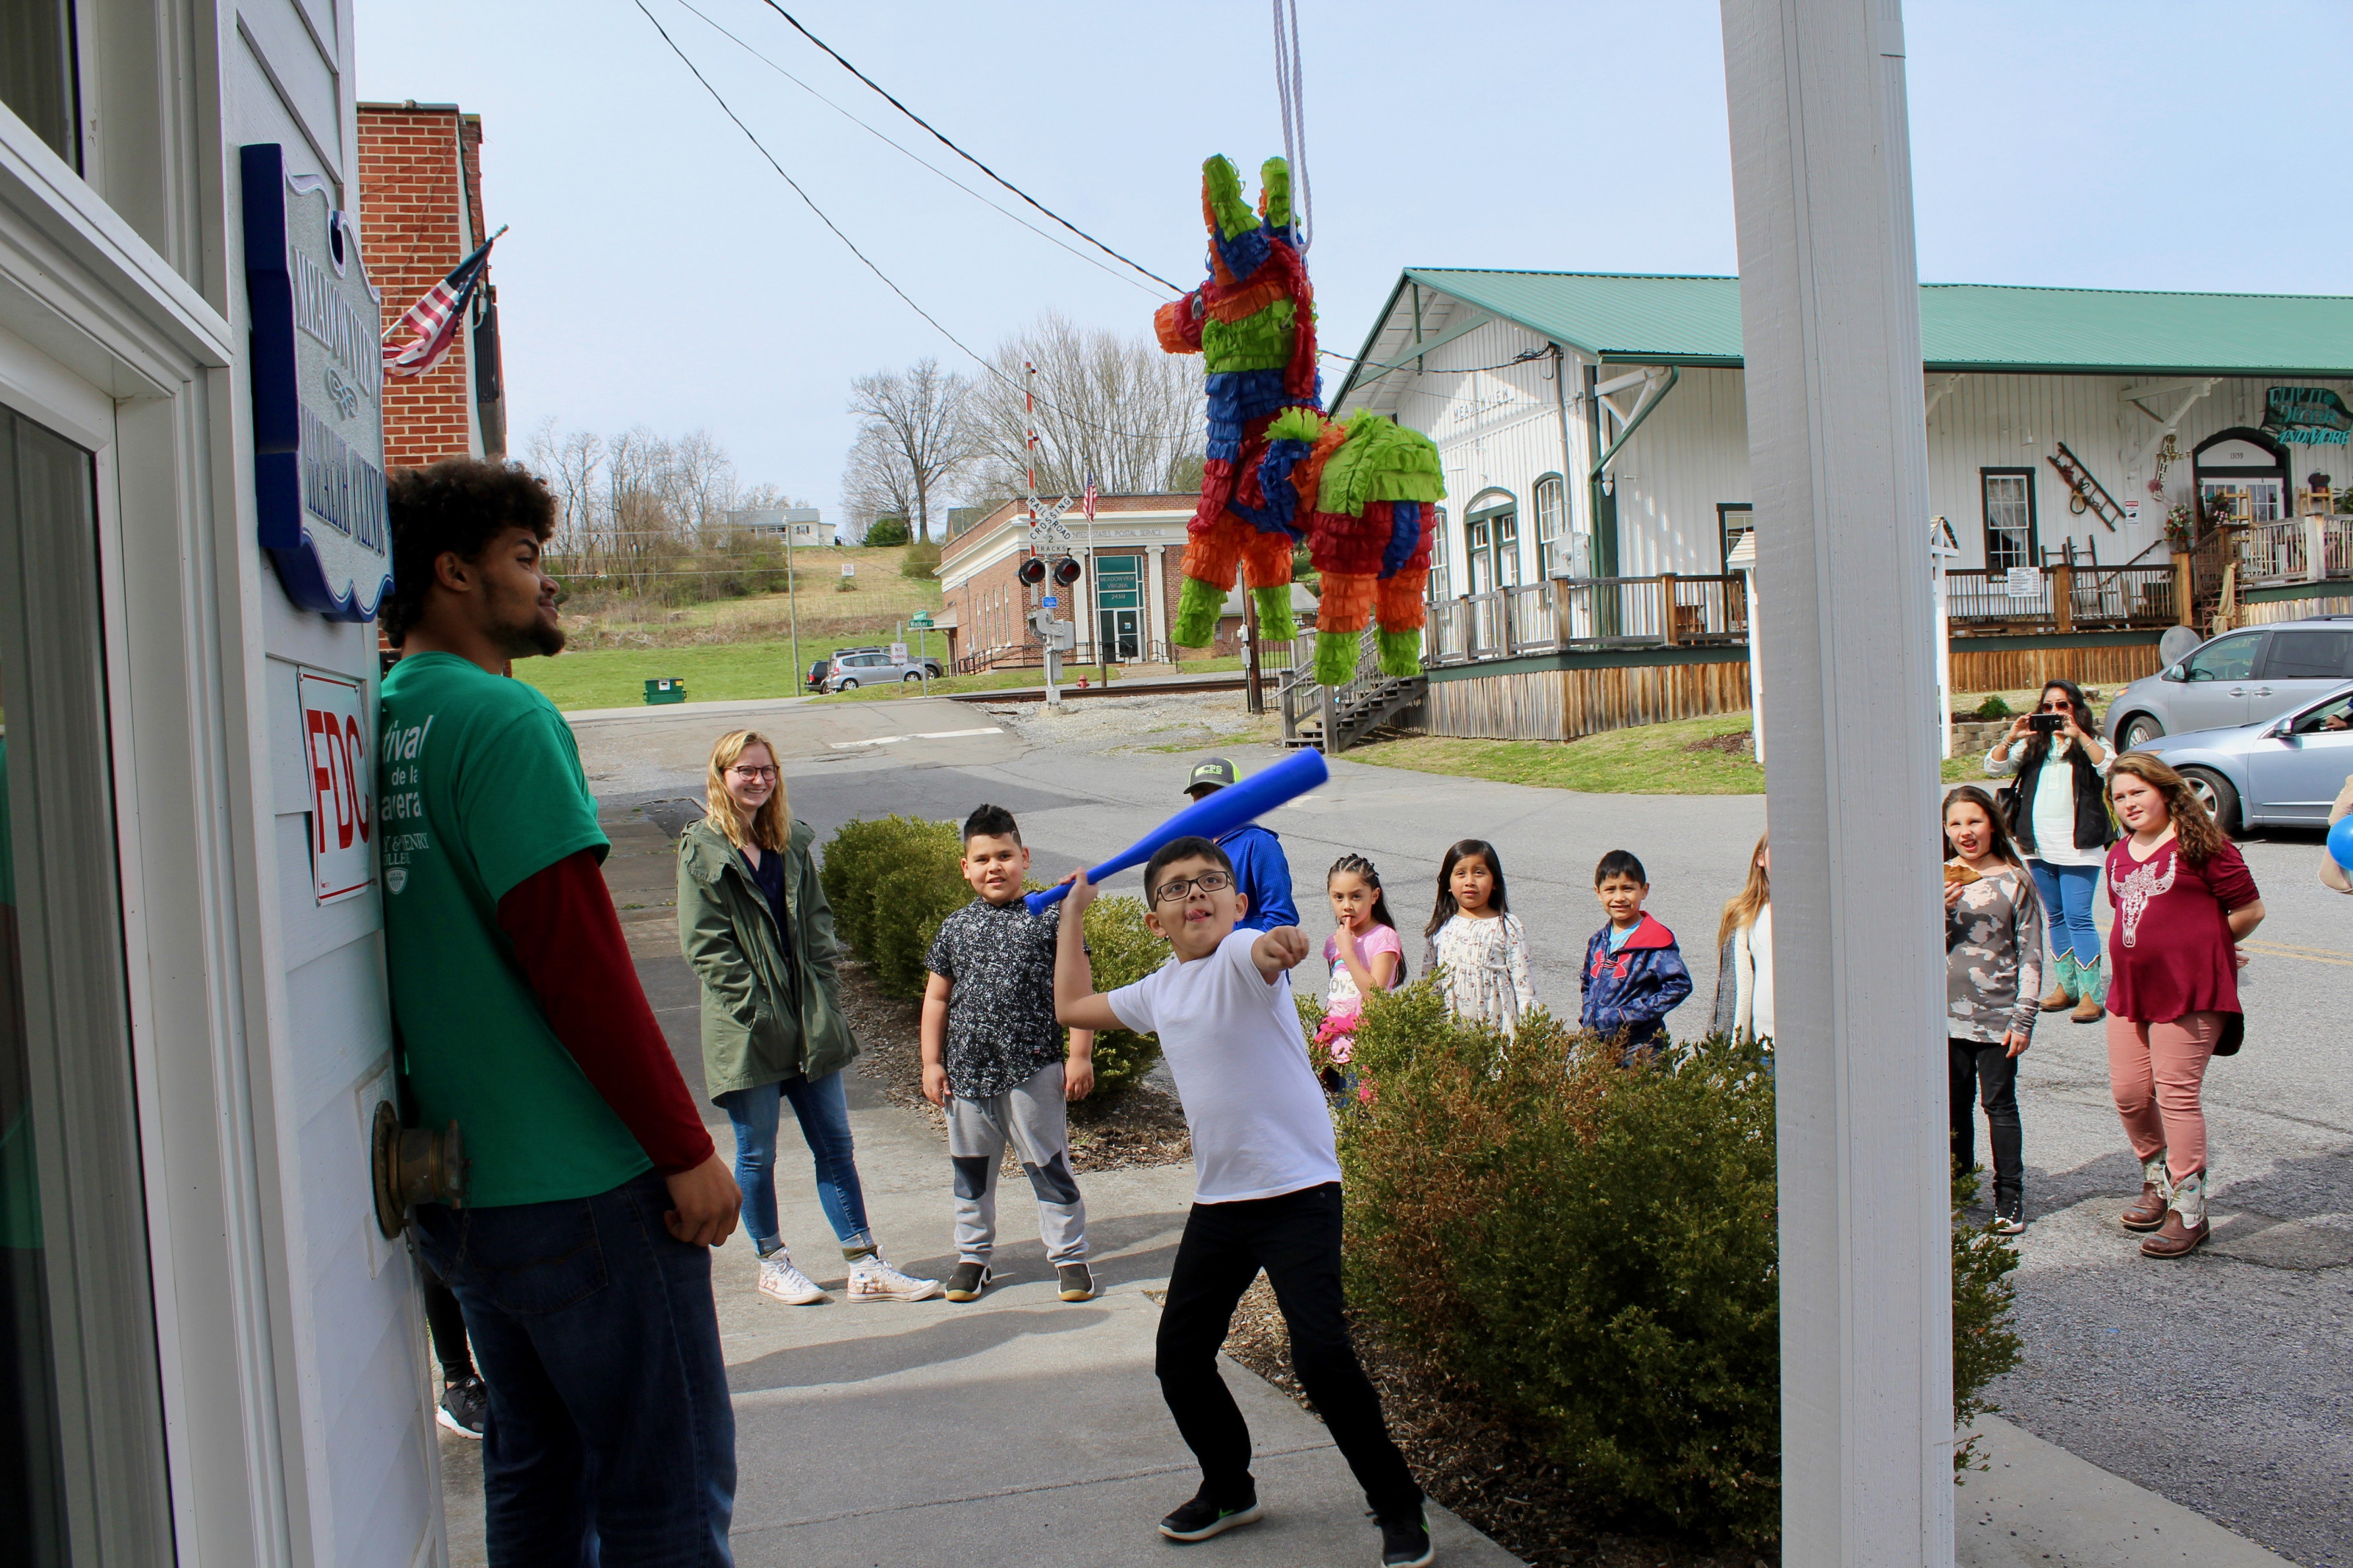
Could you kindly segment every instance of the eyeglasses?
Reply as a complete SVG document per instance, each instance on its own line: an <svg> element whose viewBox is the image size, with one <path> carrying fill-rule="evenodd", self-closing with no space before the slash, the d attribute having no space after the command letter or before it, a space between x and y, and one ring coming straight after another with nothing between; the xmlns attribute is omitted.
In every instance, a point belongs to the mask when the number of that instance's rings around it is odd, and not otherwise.
<svg viewBox="0 0 2353 1568"><path fill-rule="evenodd" d="M759 782L776 779L781 775L777 767L746 767L738 765L729 770L748 782Z"/></svg>
<svg viewBox="0 0 2353 1568"><path fill-rule="evenodd" d="M1231 887L1234 879L1228 872L1212 870L1190 879L1176 879L1163 884L1154 891L1155 902L1182 900L1197 889L1206 893L1213 893Z"/></svg>

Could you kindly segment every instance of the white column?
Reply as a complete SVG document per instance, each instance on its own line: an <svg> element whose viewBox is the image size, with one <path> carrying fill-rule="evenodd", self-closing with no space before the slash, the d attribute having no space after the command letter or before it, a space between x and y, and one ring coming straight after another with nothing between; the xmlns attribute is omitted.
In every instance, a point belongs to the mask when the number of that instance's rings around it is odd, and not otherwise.
<svg viewBox="0 0 2353 1568"><path fill-rule="evenodd" d="M1775 857L1781 1311L1784 1560L1794 1567L1953 1563L1950 1293L1943 1072L1931 1044L1942 1034L1943 976L1934 815L1939 774L1923 717L1936 710L1925 474L1924 404L1900 11L1896 0L1723 0L1751 457L1772 679L1763 692L1773 738L1767 802Z"/></svg>
<svg viewBox="0 0 2353 1568"><path fill-rule="evenodd" d="M1163 577L1166 545L1154 544L1148 547L1147 576L1145 600L1148 606L1145 655L1149 657L1152 644L1158 643L1174 658L1173 647L1168 643L1169 629Z"/></svg>

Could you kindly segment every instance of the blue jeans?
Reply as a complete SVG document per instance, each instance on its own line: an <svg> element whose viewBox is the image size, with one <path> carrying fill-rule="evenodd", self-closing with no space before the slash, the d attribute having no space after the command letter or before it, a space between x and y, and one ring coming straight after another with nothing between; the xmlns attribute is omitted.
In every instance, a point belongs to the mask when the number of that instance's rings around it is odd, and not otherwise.
<svg viewBox="0 0 2353 1568"><path fill-rule="evenodd" d="M848 1117L846 1092L839 1071L812 1080L801 1077L729 1092L715 1098L730 1117L736 1142L735 1176L743 1194L742 1223L762 1254L774 1249L780 1237L774 1173L780 1119L780 1100L790 1101L813 1158L818 1195L828 1223L844 1247L861 1247L871 1239Z"/></svg>
<svg viewBox="0 0 2353 1568"><path fill-rule="evenodd" d="M2088 968L2099 963L2102 943L2092 906L2103 868L2099 866L2054 866L2038 858L2028 862L2043 906L2051 947L2056 956L2072 952L2078 963Z"/></svg>
<svg viewBox="0 0 2353 1568"><path fill-rule="evenodd" d="M727 1568L733 1562L728 1538L736 1479L735 1430L712 1290L710 1250L674 1240L662 1223L670 1203L664 1180L649 1172L595 1197L457 1211L438 1204L417 1208L417 1243L427 1263L456 1293L490 1397L483 1440L486 1544L493 1568L587 1568L601 1562L635 1568Z"/></svg>

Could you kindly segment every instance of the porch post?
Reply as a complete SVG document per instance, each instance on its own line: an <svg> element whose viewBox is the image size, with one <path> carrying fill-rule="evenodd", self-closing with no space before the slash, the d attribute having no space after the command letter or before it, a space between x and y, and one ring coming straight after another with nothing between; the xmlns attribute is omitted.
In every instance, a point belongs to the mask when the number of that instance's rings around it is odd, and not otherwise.
<svg viewBox="0 0 2353 1568"><path fill-rule="evenodd" d="M1897 0L1722 0L1759 571L1775 663L1762 694L1774 735L1767 804L1776 854L1777 964L1784 1560L1795 1568L1953 1563L1952 1384L1945 1086L1936 1058L1887 1042L1936 1038L1943 1011L1938 874L1926 821L1940 779L1924 718L1936 710L1926 489L1925 412L1901 19Z"/></svg>
<svg viewBox="0 0 2353 1568"><path fill-rule="evenodd" d="M2073 632L2073 568L2072 563L2063 561L2045 569L2052 611L2054 632L2063 635Z"/></svg>
<svg viewBox="0 0 2353 1568"><path fill-rule="evenodd" d="M2174 555L2172 561L2175 581L2176 613L2177 624L2186 626L2195 626L2193 597L2194 594L2193 560L2191 553L2185 552Z"/></svg>

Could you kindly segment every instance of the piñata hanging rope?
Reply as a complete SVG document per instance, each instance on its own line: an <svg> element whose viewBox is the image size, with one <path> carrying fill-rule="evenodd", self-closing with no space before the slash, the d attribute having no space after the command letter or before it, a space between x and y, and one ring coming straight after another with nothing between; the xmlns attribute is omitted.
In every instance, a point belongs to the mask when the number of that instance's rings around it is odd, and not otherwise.
<svg viewBox="0 0 2353 1568"><path fill-rule="evenodd" d="M1299 251L1303 258L1312 244L1312 197L1307 173L1303 61L1299 43L1296 0L1271 0L1278 98L1285 155L1294 188L1293 208Z"/></svg>

